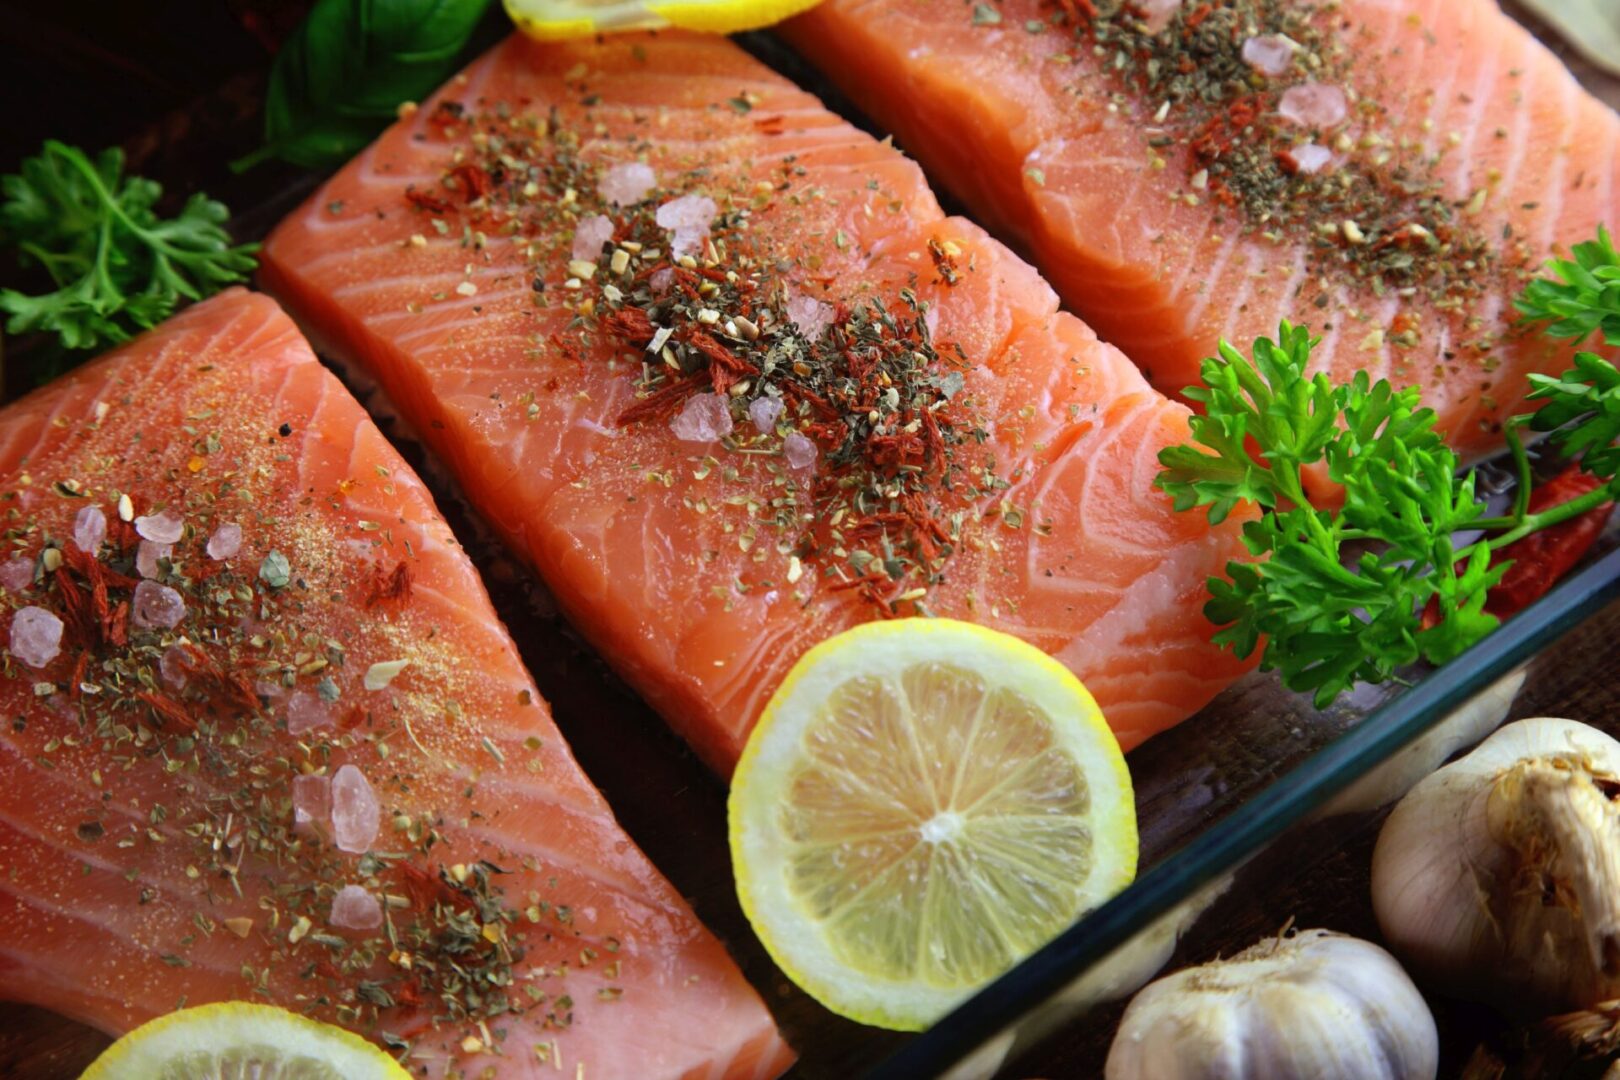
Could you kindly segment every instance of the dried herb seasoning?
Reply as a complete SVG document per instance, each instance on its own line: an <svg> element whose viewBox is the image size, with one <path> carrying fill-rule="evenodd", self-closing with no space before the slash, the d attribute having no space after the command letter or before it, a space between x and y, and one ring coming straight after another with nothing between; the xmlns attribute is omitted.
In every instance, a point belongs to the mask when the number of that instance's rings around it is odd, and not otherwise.
<svg viewBox="0 0 1620 1080"><path fill-rule="evenodd" d="M823 573L833 591L853 590L888 615L926 612L926 601L977 502L1005 488L985 443L988 437L963 376L969 360L936 351L927 306L907 287L892 296L838 297L811 282L794 284L801 256L749 227L753 217L792 187L789 160L781 184L758 182L745 189L725 171L697 167L660 175L638 158L611 164L582 156L580 135L557 119L440 105L434 119L463 135L435 190L408 190L406 200L444 232L460 231L474 248L492 234L515 237L531 263L535 304L565 308L568 327L545 342L558 355L579 360L600 353L638 373L636 401L613 419L618 426L665 425L688 444L764 470L770 491L766 521L789 560L786 579L791 586L809 567ZM930 244L939 281L953 285L963 272L954 243ZM849 243L838 231L834 247Z"/></svg>
<svg viewBox="0 0 1620 1080"><path fill-rule="evenodd" d="M243 995L287 995L289 979L305 1007L361 1029L388 1022L405 1048L435 1025L478 1030L495 1017L541 1008L556 1010L534 980L561 981L566 971L524 972L521 992L516 985L530 937L565 934L560 919L524 918L501 884L505 871L493 861L446 865L442 861L444 813L430 808L396 811L364 855L343 848L337 817L299 818L299 780L330 776L338 759L362 763L384 806L406 805L417 782L390 764L389 739L415 739L406 707L360 688L349 633L379 628L409 611L413 573L405 559L308 561L311 528L254 512L239 481L170 483L156 477L151 488L173 491L168 506L152 506L141 495L88 493L75 480L60 481L52 492L68 509L23 513L15 492L0 495L5 511L0 547L0 609L10 627L0 681L21 682L60 733L41 743L40 765L80 769L109 806L135 792L162 794L132 821L122 813L81 816L65 826L83 846L173 852L185 865L182 893L147 885L136 867L125 874L132 904L194 902L196 933L162 945L166 964L187 966L190 947L222 930L270 962L242 966ZM334 900L344 887L362 887L381 911L375 929L339 923ZM344 709L343 683L366 699ZM62 536L60 513L77 514L70 535ZM19 736L31 728L20 715L11 727ZM159 540L162 557L146 557Z"/></svg>
<svg viewBox="0 0 1620 1080"><path fill-rule="evenodd" d="M1483 232L1473 220L1484 191L1460 201L1446 197L1436 171L1440 157L1394 135L1388 108L1376 96L1357 93L1354 69L1369 62L1355 51L1336 0L1300 4L1283 0L1203 0L1174 4L1144 4L1119 0L1055 0L1052 21L1076 35L1071 60L1084 72L1076 92L1139 111L1150 168L1163 168L1175 151L1186 147L1186 177L1173 199L1192 205L1210 201L1260 240L1304 244L1313 278L1383 293L1422 297L1445 310L1479 297L1502 270L1527 272L1528 251Z"/></svg>

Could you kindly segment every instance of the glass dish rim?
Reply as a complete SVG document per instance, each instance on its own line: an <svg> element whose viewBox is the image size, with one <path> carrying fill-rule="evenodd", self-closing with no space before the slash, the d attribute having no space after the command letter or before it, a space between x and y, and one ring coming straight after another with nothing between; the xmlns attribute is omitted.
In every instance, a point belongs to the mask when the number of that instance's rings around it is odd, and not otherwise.
<svg viewBox="0 0 1620 1080"><path fill-rule="evenodd" d="M1535 656L1620 597L1620 550L1617 546L1567 578L1474 647L1386 703L1283 774L1228 815L1147 870L1123 892L1090 913L867 1072L868 1080L906 1080L941 1075L1029 1013L1209 882L1236 867L1503 675Z"/></svg>

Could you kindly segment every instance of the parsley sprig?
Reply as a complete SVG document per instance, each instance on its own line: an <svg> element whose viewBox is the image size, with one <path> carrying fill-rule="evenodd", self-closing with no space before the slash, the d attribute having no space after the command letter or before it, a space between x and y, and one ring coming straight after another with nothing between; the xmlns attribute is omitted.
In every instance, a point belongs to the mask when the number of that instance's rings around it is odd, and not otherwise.
<svg viewBox="0 0 1620 1080"><path fill-rule="evenodd" d="M83 151L53 140L46 142L40 155L24 161L18 174L0 178L0 240L46 270L57 289L34 297L11 289L0 291L0 309L10 315L5 329L14 334L36 331L54 333L68 350L92 349L124 341L168 317L182 299L197 300L245 278L255 268L254 245L233 246L223 226L229 215L225 206L198 193L190 197L176 218L162 220L154 210L163 189L150 179L123 176L123 155L118 149L104 150L93 162Z"/></svg>
<svg viewBox="0 0 1620 1080"><path fill-rule="evenodd" d="M1620 255L1615 251L1608 228L1600 226L1596 240L1574 245L1571 260L1553 259L1547 264L1554 277L1532 281L1514 304L1528 322L1544 323L1543 332L1549 337L1579 341L1599 332L1607 345L1620 344Z"/></svg>
<svg viewBox="0 0 1620 1080"><path fill-rule="evenodd" d="M1244 544L1262 562L1230 562L1226 579L1212 578L1206 615L1222 628L1214 640L1246 657L1266 638L1263 667L1277 669L1291 688L1313 692L1323 706L1356 681L1382 682L1419 658L1443 663L1495 626L1497 620L1483 610L1487 590L1502 577L1483 544L1459 554L1451 538L1485 515L1471 477L1456 479L1456 457L1434 430L1435 414L1419 405L1417 389L1394 390L1386 380L1373 385L1362 372L1350 384L1334 386L1324 374L1305 374L1315 340L1306 328L1283 323L1277 339L1255 341L1252 361L1226 342L1202 367L1203 386L1187 391L1206 411L1190 420L1196 445L1164 449L1158 482L1180 510L1203 506L1217 524L1242 502L1254 502L1265 512L1243 527ZM1340 509L1314 505L1301 479L1306 468L1320 468L1345 491ZM1443 618L1425 630L1420 615L1434 597ZM1384 542L1351 556L1348 545L1375 539Z"/></svg>
<svg viewBox="0 0 1620 1080"><path fill-rule="evenodd" d="M1256 561L1228 563L1226 578L1210 578L1206 616L1220 628L1214 640L1246 658L1265 642L1261 668L1279 671L1287 687L1311 693L1322 708L1357 682L1384 682L1415 661L1445 663L1491 632L1500 621L1485 609L1487 594L1511 564L1491 559L1499 549L1620 497L1620 370L1593 353L1577 353L1574 368L1560 377L1530 376L1540 411L1512 418L1504 430L1520 481L1511 513L1489 518L1472 472L1460 473L1455 455L1435 429L1436 417L1415 387L1399 389L1359 372L1347 385L1307 371L1316 340L1307 329L1284 321L1276 339L1258 339L1247 356L1226 342L1201 366L1201 385L1185 391L1204 411L1190 419L1192 442L1162 450L1157 485L1171 496L1178 510L1202 508L1216 525L1241 505L1254 504L1262 513L1243 527L1243 541ZM1620 262L1605 230L1594 243L1576 246L1574 261L1551 264L1560 281L1537 281L1517 301L1528 322L1546 322L1549 335L1578 340L1599 332L1610 344L1620 343ZM1594 491L1534 514L1527 512L1532 473L1520 429L1548 432L1551 446L1606 482ZM1307 470L1321 470L1342 492L1342 505L1316 504L1302 479Z"/></svg>

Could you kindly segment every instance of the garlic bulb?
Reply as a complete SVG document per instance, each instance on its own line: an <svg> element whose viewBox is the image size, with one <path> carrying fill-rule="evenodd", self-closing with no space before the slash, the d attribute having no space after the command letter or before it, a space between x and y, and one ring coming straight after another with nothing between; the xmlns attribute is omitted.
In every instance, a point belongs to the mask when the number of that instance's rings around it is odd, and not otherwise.
<svg viewBox="0 0 1620 1080"><path fill-rule="evenodd" d="M1513 1012L1581 1007L1620 995L1620 806L1610 799L1620 782L1620 743L1593 728L1565 719L1522 720L1501 729L1470 754L1424 780L1397 805L1380 834L1372 863L1374 909L1389 945L1420 976L1460 996L1493 1002Z"/></svg>
<svg viewBox="0 0 1620 1080"><path fill-rule="evenodd" d="M1300 1077L1335 1080L1432 1080L1438 1069L1438 1038L1434 1021L1418 990L1391 956L1375 944L1323 930L1305 930L1293 936L1266 940L1231 958L1178 972L1148 986L1130 1003L1108 1055L1105 1072L1107 1080L1275 1080Z"/></svg>

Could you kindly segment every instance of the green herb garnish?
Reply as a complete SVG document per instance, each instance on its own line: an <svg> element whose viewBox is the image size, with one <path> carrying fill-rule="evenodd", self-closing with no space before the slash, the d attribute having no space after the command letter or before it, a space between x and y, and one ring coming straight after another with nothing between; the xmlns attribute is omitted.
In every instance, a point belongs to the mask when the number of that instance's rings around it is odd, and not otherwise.
<svg viewBox="0 0 1620 1080"><path fill-rule="evenodd" d="M150 179L123 175L123 155L117 148L105 150L93 161L80 149L47 140L40 155L24 161L18 174L0 178L0 238L49 273L57 289L35 297L13 290L0 291L0 309L10 315L5 327L12 335L36 331L56 334L65 349L85 350L125 341L169 316L182 299L198 300L245 278L255 267L256 244L233 246L223 225L230 215L224 206L199 193L190 197L177 217L164 220L153 211L163 189Z"/></svg>
<svg viewBox="0 0 1620 1080"><path fill-rule="evenodd" d="M1227 578L1212 578L1206 616L1220 628L1214 640L1246 658L1266 639L1261 668L1278 671L1289 688L1312 693L1322 708L1358 681L1383 682L1418 659L1442 664L1487 635L1500 621L1485 609L1487 594L1511 564L1491 561L1493 551L1619 498L1620 372L1596 354L1578 353L1574 368L1559 378L1532 375L1532 399L1545 402L1540 412L1513 417L1504 429L1519 477L1518 501L1509 515L1488 518L1471 473L1461 475L1416 387L1398 390L1361 372L1349 384L1333 385L1325 374L1305 374L1315 341L1306 329L1283 322L1277 340L1258 339L1249 358L1226 342L1201 368L1202 385L1185 391L1205 412L1190 419L1194 443L1162 450L1156 485L1172 496L1179 511L1204 506L1212 523L1222 522L1239 504L1254 503L1263 513L1244 527L1244 546L1261 561L1228 563ZM1556 320L1549 334L1578 338L1602 329L1620 310L1605 277L1620 283L1620 264L1605 231L1596 243L1577 246L1576 261L1551 265L1565 283L1536 282L1517 303L1532 321ZM1528 512L1531 467L1518 432L1523 427L1549 432L1552 446L1606 483L1597 489L1534 514ZM1321 468L1344 492L1339 508L1314 504L1301 478L1306 468ZM1467 530L1481 537L1458 548L1453 538Z"/></svg>
<svg viewBox="0 0 1620 1080"><path fill-rule="evenodd" d="M265 146L232 165L239 172L273 156L306 168L326 168L345 161L367 145L394 118L401 103L419 100L438 88L457 68L472 34L489 6L489 0L317 0L303 23L277 54L271 73L265 108Z"/></svg>
<svg viewBox="0 0 1620 1080"><path fill-rule="evenodd" d="M1553 259L1547 266L1558 280L1542 279L1531 282L1514 304L1528 321L1545 323L1543 331L1548 337L1581 341L1593 334L1601 334L1605 344L1620 344L1620 256L1614 249L1608 229L1600 226L1596 240L1574 245L1572 260Z"/></svg>

